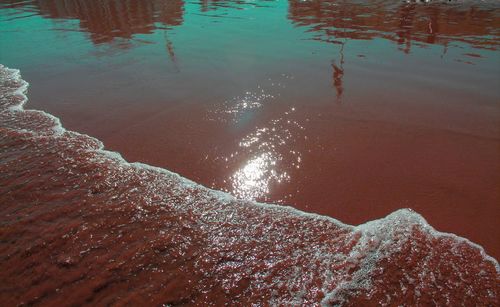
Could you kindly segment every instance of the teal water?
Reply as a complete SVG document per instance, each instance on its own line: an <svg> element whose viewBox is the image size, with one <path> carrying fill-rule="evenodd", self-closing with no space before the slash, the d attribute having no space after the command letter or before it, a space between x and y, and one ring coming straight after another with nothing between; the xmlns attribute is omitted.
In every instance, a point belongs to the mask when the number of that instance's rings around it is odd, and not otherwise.
<svg viewBox="0 0 500 307"><path fill-rule="evenodd" d="M90 3L79 1L2 1L1 20L2 24L0 56L3 62L22 69L61 73L79 68L110 71L118 68L138 74L137 67L145 74L141 78L161 80L165 90L177 92L181 86L177 80L190 80L189 85L214 82L204 74L217 75L218 85L249 87L274 74L288 73L306 80L316 80L301 89L309 95L338 95L332 87L333 62L344 70L345 86L360 90L359 83L375 88L384 84L373 79L378 71L444 79L447 74L468 74L453 82L460 81L460 88L468 87L494 96L499 61L495 51L498 45L498 6L495 1L487 2L461 1L449 3L419 4L396 1L343 2L337 1L159 1L98 1Z"/></svg>

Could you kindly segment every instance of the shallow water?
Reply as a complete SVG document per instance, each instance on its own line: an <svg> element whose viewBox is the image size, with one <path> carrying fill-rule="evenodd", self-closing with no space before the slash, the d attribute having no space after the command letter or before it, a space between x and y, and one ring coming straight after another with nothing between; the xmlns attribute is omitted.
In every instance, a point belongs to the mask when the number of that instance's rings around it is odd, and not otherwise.
<svg viewBox="0 0 500 307"><path fill-rule="evenodd" d="M487 253L499 258L498 205L500 201L500 129L498 37L499 14L497 2L463 2L421 4L386 1L343 2L339 1L0 1L0 41L0 62L19 69L30 83L28 108L42 109L60 118L66 128L94 136L128 159L166 168L199 183L245 199L291 204L297 208L334 217L350 224L359 224L407 207L421 213L438 230L456 233L484 246ZM392 304L399 302L466 304L498 304L498 265L475 246L454 237L439 236L415 213L400 210L383 220L357 228L297 212L238 201L187 182L168 172L128 164L102 153L99 141L54 127L58 120L44 113L3 111L2 116L2 160L3 248L3 294L16 292L7 302L86 302L104 304L112 301L198 304L260 302L293 303L343 302L350 305L376 301ZM18 99L8 94L3 103ZM468 286L473 294L462 296ZM129 252L120 256L123 245ZM274 246L279 237L285 242Z"/></svg>

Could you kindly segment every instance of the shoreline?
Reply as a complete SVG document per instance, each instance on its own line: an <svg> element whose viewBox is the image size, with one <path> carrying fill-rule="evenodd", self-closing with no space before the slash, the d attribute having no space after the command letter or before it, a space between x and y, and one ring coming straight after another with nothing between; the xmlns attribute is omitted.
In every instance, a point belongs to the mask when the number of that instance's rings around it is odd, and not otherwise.
<svg viewBox="0 0 500 307"><path fill-rule="evenodd" d="M255 206L273 209L283 210L301 216L317 219L326 220L335 224L350 228L354 230L369 229L394 215L398 215L398 212L407 212L416 215L411 218L428 228L433 235L440 236L449 236L462 241L481 250L481 252L485 257L495 264L497 270L500 275L500 267L497 259L487 254L482 246L464 237L459 236L453 233L439 231L429 224L424 217L417 212L410 208L401 208L394 211L385 216L356 225L351 225L343 222L331 216L319 214L302 210L291 204L277 204L239 199L229 193L207 187L170 170L160 167L140 162L127 162L119 152L107 150L103 142L92 136L82 133L74 131L70 131L63 127L60 119L42 110L30 109L24 109L29 99L26 94L30 83L22 79L20 70L6 67L0 63L0 70L3 69L13 71L14 79L21 81L22 86L13 93L22 97L22 103L9 107L12 112L22 112L27 111L40 112L45 116L54 121L54 136L60 136L66 132L79 135L93 140L97 143L99 147L96 151L122 164L141 169L150 170L170 176L175 176L185 185L209 191L215 195L223 202L243 202ZM29 132L35 134L37 132Z"/></svg>

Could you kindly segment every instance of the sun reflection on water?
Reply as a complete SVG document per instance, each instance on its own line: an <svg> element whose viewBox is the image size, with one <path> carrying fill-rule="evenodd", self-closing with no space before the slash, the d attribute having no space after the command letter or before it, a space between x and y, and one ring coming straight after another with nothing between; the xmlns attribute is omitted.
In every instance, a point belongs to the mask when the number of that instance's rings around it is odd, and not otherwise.
<svg viewBox="0 0 500 307"><path fill-rule="evenodd" d="M230 178L233 186L233 194L239 198L253 200L269 194L271 182L275 182L279 183L285 180L289 180L290 176L285 172L280 173L275 169L278 158L271 153L267 152L252 158Z"/></svg>
<svg viewBox="0 0 500 307"><path fill-rule="evenodd" d="M296 142L301 136L304 129L298 122L290 118L296 108L292 108L283 114L280 118L271 120L266 127L257 128L251 133L244 137L239 143L240 150L235 153L231 154L231 158L235 158L242 153L250 156L242 165L230 178L231 186L230 192L238 198L250 200L266 200L273 186L291 181L291 176L290 171L299 167L302 160L302 156L300 152L295 149Z"/></svg>
<svg viewBox="0 0 500 307"><path fill-rule="evenodd" d="M247 91L244 95L236 97L230 100L226 101L218 108L212 111L209 119L213 120L217 120L223 122L232 122L237 123L241 121L248 113L256 110L262 107L268 101L275 97L271 94L267 93L264 89L258 87L256 91Z"/></svg>
<svg viewBox="0 0 500 307"><path fill-rule="evenodd" d="M295 78L291 75L284 73L276 77L269 78L262 84L252 89L247 90L243 94L227 100L221 103L208 112L207 117L208 120L230 123L240 123L253 115L258 110L271 103L275 98L280 96L280 89L286 88L286 82Z"/></svg>
<svg viewBox="0 0 500 307"><path fill-rule="evenodd" d="M287 87L289 82L295 78L291 74L283 74L267 79L264 83L251 90L247 90L243 94L227 100L211 108L207 114L207 119L227 124L227 129L243 130L248 128L250 132L239 139L236 144L236 150L216 157L215 160L223 161L227 169L232 169L223 182L223 188L214 184L215 187L226 191L241 199L280 202L286 200L270 198L274 188L278 185L290 182L294 172L299 168L302 161L302 156L298 147L298 141L303 142L306 138L303 132L304 128L296 119L296 107L286 107L273 118L262 124L255 125L254 121L257 117L258 112L274 105L274 108L280 108L279 104L274 100L281 99L281 90Z"/></svg>

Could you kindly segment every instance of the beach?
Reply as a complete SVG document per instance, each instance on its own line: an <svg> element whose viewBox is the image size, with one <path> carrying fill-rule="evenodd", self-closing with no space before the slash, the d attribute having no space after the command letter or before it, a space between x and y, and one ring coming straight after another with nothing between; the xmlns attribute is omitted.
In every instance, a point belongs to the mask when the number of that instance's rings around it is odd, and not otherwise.
<svg viewBox="0 0 500 307"><path fill-rule="evenodd" d="M2 67L1 167L2 239L2 296L8 305L25 304L200 304L343 305L441 302L446 305L497 305L498 285L500 174L500 127L498 38L499 10L495 1L435 3L304 1L203 1L199 2L169 1L108 1L90 2L76 1L4 1L0 6L1 37L0 60Z"/></svg>

